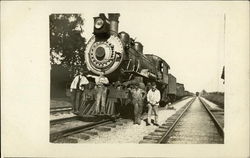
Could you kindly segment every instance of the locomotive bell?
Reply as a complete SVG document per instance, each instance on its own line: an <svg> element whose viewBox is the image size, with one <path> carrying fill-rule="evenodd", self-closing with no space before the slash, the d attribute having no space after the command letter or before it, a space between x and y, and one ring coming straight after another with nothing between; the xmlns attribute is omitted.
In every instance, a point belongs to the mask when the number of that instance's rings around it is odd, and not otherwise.
<svg viewBox="0 0 250 158"><path fill-rule="evenodd" d="M128 44L129 44L129 40L130 38L128 33L124 32L120 32L119 34L120 38L125 46Z"/></svg>
<svg viewBox="0 0 250 158"><path fill-rule="evenodd" d="M143 45L139 42L135 42L134 44L134 48L137 52L142 53L143 53Z"/></svg>

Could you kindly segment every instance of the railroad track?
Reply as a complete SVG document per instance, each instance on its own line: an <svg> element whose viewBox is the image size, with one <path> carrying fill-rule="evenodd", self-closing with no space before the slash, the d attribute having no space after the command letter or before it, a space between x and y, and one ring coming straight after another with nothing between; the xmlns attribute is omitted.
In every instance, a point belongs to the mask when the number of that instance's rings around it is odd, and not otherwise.
<svg viewBox="0 0 250 158"><path fill-rule="evenodd" d="M206 107L210 112L211 114L212 112L213 118L214 116L216 120L221 127L219 127L223 129L224 127L224 109L214 109L209 106L204 99L200 97L201 98L199 98L202 103L202 105L203 103L205 107L206 105Z"/></svg>
<svg viewBox="0 0 250 158"><path fill-rule="evenodd" d="M56 107L50 108L50 114L61 113L69 112L73 109L72 108L71 106L66 106L68 107Z"/></svg>
<svg viewBox="0 0 250 158"><path fill-rule="evenodd" d="M166 120L166 123L161 126L153 132L146 136L142 138L144 139L138 143L150 143L167 144L165 143L172 144L222 144L224 141L224 132L222 126L206 104L199 98L195 97L173 115Z"/></svg>
<svg viewBox="0 0 250 158"><path fill-rule="evenodd" d="M68 118L55 120L52 122L50 122L52 126L53 125L60 124L65 122L70 121L70 123L73 123L76 119L77 121L81 121L85 124L72 127L68 127L64 129L50 132L50 142L60 142L60 140L66 139L70 140L67 142L71 142L71 138L74 137L85 139L89 139L90 135L97 135L97 133L92 131L94 130L92 129L96 129L104 131L109 131L111 127L115 127L117 125L122 125L122 124L111 118L104 118L94 122L84 122L83 118L76 116L74 117ZM74 140L73 143L76 143ZM72 138L75 140L77 139Z"/></svg>
<svg viewBox="0 0 250 158"><path fill-rule="evenodd" d="M58 119L50 120L50 125L53 125L63 123L70 121L79 120L81 119L80 116L73 116L71 117L62 118Z"/></svg>
<svg viewBox="0 0 250 158"><path fill-rule="evenodd" d="M224 140L224 129L223 131L224 125L224 109L223 111L219 110L220 111L216 110L214 112L214 110L210 108L210 107L204 100L199 97L200 102L201 102L207 111L214 123L214 124L216 127L219 133L223 138ZM223 119L221 119L221 116L223 116Z"/></svg>

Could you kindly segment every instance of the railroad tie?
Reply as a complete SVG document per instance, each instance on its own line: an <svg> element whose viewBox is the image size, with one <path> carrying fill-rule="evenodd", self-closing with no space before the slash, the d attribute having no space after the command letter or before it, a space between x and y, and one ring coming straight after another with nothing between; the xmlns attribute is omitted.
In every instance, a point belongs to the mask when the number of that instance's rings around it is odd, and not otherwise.
<svg viewBox="0 0 250 158"><path fill-rule="evenodd" d="M167 129L159 128L154 131L156 132L161 132L165 133L169 130Z"/></svg>
<svg viewBox="0 0 250 158"><path fill-rule="evenodd" d="M106 125L105 126L105 127L109 127L114 128L116 127L116 124L108 124Z"/></svg>
<svg viewBox="0 0 250 158"><path fill-rule="evenodd" d="M152 132L148 135L157 136L163 136L164 133L162 132Z"/></svg>
<svg viewBox="0 0 250 158"><path fill-rule="evenodd" d="M173 119L177 118L180 114L175 113L175 114L171 116L171 119Z"/></svg>
<svg viewBox="0 0 250 158"><path fill-rule="evenodd" d="M86 140L90 139L90 135L83 133L79 133L75 134L69 137L72 138L70 137L74 138L77 137L75 138L79 138L85 140Z"/></svg>
<svg viewBox="0 0 250 158"><path fill-rule="evenodd" d="M151 136L144 136L143 139L146 140L158 140L163 136L155 136L149 135Z"/></svg>
<svg viewBox="0 0 250 158"><path fill-rule="evenodd" d="M121 126L124 124L121 122L115 122L116 125Z"/></svg>
<svg viewBox="0 0 250 158"><path fill-rule="evenodd" d="M143 140L138 143L140 144L154 144L158 143L158 140Z"/></svg>
<svg viewBox="0 0 250 158"><path fill-rule="evenodd" d="M109 127L104 126L100 126L95 128L96 130L104 132L111 131L111 128Z"/></svg>
<svg viewBox="0 0 250 158"><path fill-rule="evenodd" d="M84 131L83 133L94 136L94 135L98 135L98 132L94 130L87 130L89 131Z"/></svg>
<svg viewBox="0 0 250 158"><path fill-rule="evenodd" d="M176 121L174 120L167 120L166 119L165 124L172 124Z"/></svg>
<svg viewBox="0 0 250 158"><path fill-rule="evenodd" d="M121 120L119 121L125 124L128 123L128 120L127 120L123 119L125 120Z"/></svg>
<svg viewBox="0 0 250 158"><path fill-rule="evenodd" d="M175 122L176 118L170 117L164 122Z"/></svg>
<svg viewBox="0 0 250 158"><path fill-rule="evenodd" d="M170 122L169 122L162 124L162 126L170 126L174 123Z"/></svg>
<svg viewBox="0 0 250 158"><path fill-rule="evenodd" d="M167 126L159 126L160 129L169 129L171 127Z"/></svg>
<svg viewBox="0 0 250 158"><path fill-rule="evenodd" d="M66 138L62 138L55 141L54 143L78 143L78 140L76 138L64 137Z"/></svg>

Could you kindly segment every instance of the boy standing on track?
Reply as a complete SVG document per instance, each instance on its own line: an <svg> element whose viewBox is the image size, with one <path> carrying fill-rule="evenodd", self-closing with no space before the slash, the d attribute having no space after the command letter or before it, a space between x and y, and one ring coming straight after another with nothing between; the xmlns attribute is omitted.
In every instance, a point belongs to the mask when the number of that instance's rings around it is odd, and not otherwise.
<svg viewBox="0 0 250 158"><path fill-rule="evenodd" d="M161 97L160 92L156 87L156 83L154 82L152 82L152 89L149 90L147 96L148 106L147 104L148 108L148 116L146 124L147 126L150 125L151 125L151 117L152 109L155 115L155 118L154 125L159 126L158 121L158 108Z"/></svg>
<svg viewBox="0 0 250 158"><path fill-rule="evenodd" d="M80 70L79 75L76 76L72 82L70 88L70 90L72 93L71 97L73 106L73 111L74 113L78 113L79 111L81 96L82 93L84 89L84 85L87 85L89 82L85 76L83 74L83 70Z"/></svg>

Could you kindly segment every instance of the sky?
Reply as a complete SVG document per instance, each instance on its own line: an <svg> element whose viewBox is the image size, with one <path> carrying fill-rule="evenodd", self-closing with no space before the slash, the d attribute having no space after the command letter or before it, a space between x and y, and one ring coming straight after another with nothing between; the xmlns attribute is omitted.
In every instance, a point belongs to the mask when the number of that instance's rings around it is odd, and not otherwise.
<svg viewBox="0 0 250 158"><path fill-rule="evenodd" d="M223 80L220 78L224 64L225 53L224 48L226 43L224 39L224 16L225 12L222 9L212 5L190 3L183 5L181 4L160 2L154 3L133 3L133 5L122 3L123 2L110 5L106 5L106 7L101 7L105 4L100 4L100 6L93 5L89 5L87 10L81 13L85 20L83 36L88 40L92 36L93 28L93 17L97 16L101 13L120 13L119 24L119 32L124 31L130 34L131 37L135 38L144 45L144 54L154 54L164 59L170 66L170 73L174 75L179 83L184 83L186 90L193 92L204 90L211 92L212 91L224 91L224 87Z"/></svg>

